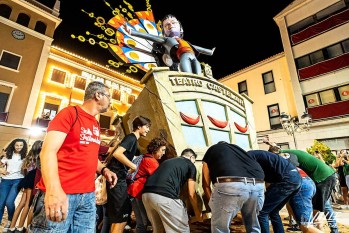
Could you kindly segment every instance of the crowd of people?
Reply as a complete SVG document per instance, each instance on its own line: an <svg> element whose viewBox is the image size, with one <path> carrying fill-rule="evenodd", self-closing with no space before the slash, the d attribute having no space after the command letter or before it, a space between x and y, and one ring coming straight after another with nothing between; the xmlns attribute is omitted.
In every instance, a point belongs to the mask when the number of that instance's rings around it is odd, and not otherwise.
<svg viewBox="0 0 349 233"><path fill-rule="evenodd" d="M139 167L131 161L140 154L138 140L149 133L152 123L150 119L144 116L136 116L131 123L132 131L120 140L112 140L102 154L98 120L94 116L106 111L110 105L109 87L95 80L87 85L82 106L69 106L60 111L50 123L44 140L35 141L29 152L27 142L22 139L15 139L5 148L1 163L6 166L1 171L2 177L0 185L0 222L6 207L8 214L8 220L4 228L4 232L102 232L122 233L130 221L131 213L135 214L136 222L135 233L145 233L150 226L153 232L190 232L190 222L203 222L203 212L197 196L198 174L196 163L197 155L192 148L184 149L178 156L161 161L169 145L164 138L156 137L150 139ZM301 150L282 149L273 143L269 143L269 150L245 150L234 144L221 141L209 147L202 158L202 186L209 211L211 212L211 232L229 232L233 218L240 212L247 232L270 233L270 224L274 232L283 233L284 228L279 212L286 206L291 218L294 218L302 232L323 232L319 213L324 213L332 233L339 231L331 204L331 194L339 178L344 203L343 208L348 208L349 161L347 151L342 149L332 167L325 163L316 153L313 155ZM106 177L107 183L107 203L100 206L96 205L94 179L100 174ZM193 211L190 212L181 195L185 189ZM133 182L128 182L127 175L138 170ZM23 193L19 205L15 207L15 200L21 189Z"/></svg>

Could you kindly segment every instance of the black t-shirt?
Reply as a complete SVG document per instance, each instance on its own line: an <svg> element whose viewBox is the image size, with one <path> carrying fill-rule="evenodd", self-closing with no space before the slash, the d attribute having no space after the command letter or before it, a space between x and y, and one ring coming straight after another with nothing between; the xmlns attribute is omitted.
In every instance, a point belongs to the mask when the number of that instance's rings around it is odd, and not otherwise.
<svg viewBox="0 0 349 233"><path fill-rule="evenodd" d="M118 147L122 147L126 149L127 150L123 153L131 162L137 150L137 138L134 133L129 133L131 134L126 135L123 140L122 140L118 146ZM114 157L113 157L110 162L108 166L108 168L115 172L118 178L118 180L121 180L126 179L126 176L128 168Z"/></svg>
<svg viewBox="0 0 349 233"><path fill-rule="evenodd" d="M246 152L249 154L255 156L256 159L259 163L263 169L265 176L265 181L269 183L274 183L279 182L283 180L285 174L289 173L289 171L295 169L296 171L296 168L291 162L276 154L267 151L261 150L253 150Z"/></svg>
<svg viewBox="0 0 349 233"><path fill-rule="evenodd" d="M190 178L196 181L196 167L189 159L181 157L177 157L166 160L162 162L155 172L150 176L148 178L143 189L143 193L154 193L173 199L180 199L180 191L182 187Z"/></svg>
<svg viewBox="0 0 349 233"><path fill-rule="evenodd" d="M264 179L264 174L262 169L258 162L255 160L254 156L250 155L245 151L237 145L225 143L220 143L211 146L206 152L202 160L207 163L209 170L210 176L212 183L216 183L217 177L227 176L231 176L246 177L253 178Z"/></svg>

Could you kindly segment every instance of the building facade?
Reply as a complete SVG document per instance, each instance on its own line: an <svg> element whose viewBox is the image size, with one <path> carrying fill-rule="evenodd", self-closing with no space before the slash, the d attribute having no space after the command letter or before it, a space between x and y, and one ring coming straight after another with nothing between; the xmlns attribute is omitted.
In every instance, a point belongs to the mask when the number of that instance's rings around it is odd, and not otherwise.
<svg viewBox="0 0 349 233"><path fill-rule="evenodd" d="M52 118L63 108L69 105L82 104L85 86L92 80L99 80L111 86L112 106L108 112L99 116L103 136L110 137L115 134L113 123L117 116L123 115L137 97L142 88L139 81L100 65L78 55L52 45L54 33L61 21L59 17L59 4L58 0L52 9L33 0L0 0L0 121L0 147L3 148L12 139L18 137L24 138L31 142L44 136L47 125Z"/></svg>
<svg viewBox="0 0 349 233"><path fill-rule="evenodd" d="M270 141L292 148L305 149L313 145L314 140L322 141L329 146L332 150L349 149L349 5L347 0L296 0L274 17L279 29L284 49L284 53L275 56L236 73L219 80L241 93L248 89L248 94L255 102L253 108L255 116L257 131L259 138L268 137ZM312 115L312 124L310 130L306 132L295 132L293 137L287 134L282 128L279 118L282 111L298 119L302 123L301 116L306 112ZM261 149L266 145L260 144Z"/></svg>

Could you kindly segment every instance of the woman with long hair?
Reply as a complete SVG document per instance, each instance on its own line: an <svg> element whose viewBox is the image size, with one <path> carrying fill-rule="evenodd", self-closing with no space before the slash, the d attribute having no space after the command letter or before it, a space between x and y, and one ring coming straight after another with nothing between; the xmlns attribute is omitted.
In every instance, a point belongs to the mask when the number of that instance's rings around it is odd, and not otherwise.
<svg viewBox="0 0 349 233"><path fill-rule="evenodd" d="M23 163L27 153L27 142L24 139L18 138L12 140L5 150L5 157L2 158L0 163L6 165L6 170L2 176L2 180L0 184L0 223L3 217L5 206L6 206L8 213L8 221L4 228L4 231L8 229L11 223L14 214L15 208L15 200L19 192L18 186L20 182L24 176L21 170Z"/></svg>
<svg viewBox="0 0 349 233"><path fill-rule="evenodd" d="M42 147L43 140L36 140L33 144L27 156L26 157L22 166L22 170L25 171L25 176L20 183L19 186L20 189L23 189L23 193L20 202L16 208L14 213L10 227L7 233L21 232L25 232L24 225L26 219L29 211L29 208L33 199L32 193L34 186L35 176L37 167L36 166ZM16 227L16 223L19 216L20 216L20 220L18 226Z"/></svg>

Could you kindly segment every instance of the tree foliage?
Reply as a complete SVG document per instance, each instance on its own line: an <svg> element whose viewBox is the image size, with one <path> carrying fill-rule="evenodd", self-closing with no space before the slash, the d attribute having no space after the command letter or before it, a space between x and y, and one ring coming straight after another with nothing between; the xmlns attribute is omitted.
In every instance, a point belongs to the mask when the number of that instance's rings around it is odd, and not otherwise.
<svg viewBox="0 0 349 233"><path fill-rule="evenodd" d="M306 149L307 152L311 154L314 154L315 150L316 151L320 152L323 158L327 164L331 164L335 161L336 157L331 151L331 150L325 143L314 140L314 144L309 148Z"/></svg>

